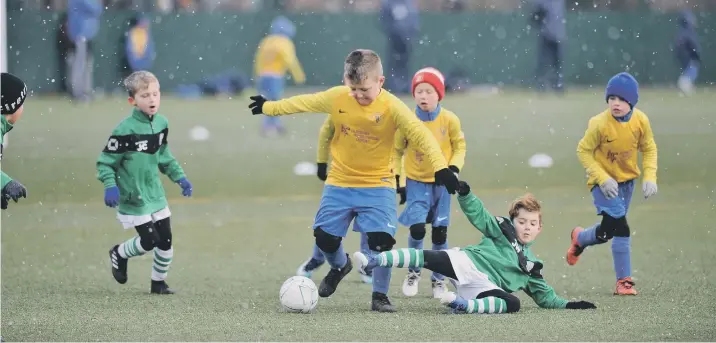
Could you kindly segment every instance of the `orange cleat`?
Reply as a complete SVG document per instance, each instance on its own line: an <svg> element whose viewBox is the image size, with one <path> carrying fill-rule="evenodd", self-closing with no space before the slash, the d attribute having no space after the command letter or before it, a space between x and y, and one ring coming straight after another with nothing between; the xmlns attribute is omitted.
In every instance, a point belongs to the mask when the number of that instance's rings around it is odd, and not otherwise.
<svg viewBox="0 0 716 343"><path fill-rule="evenodd" d="M637 295L638 293L634 287L635 283L632 281L631 277L625 277L625 278L618 280L616 285L616 289L614 293L614 295Z"/></svg>
<svg viewBox="0 0 716 343"><path fill-rule="evenodd" d="M581 227L575 227L571 233L571 244L567 252L566 259L568 265L575 265L579 259L579 255L580 256L584 250L578 243L577 238L580 232L585 230Z"/></svg>

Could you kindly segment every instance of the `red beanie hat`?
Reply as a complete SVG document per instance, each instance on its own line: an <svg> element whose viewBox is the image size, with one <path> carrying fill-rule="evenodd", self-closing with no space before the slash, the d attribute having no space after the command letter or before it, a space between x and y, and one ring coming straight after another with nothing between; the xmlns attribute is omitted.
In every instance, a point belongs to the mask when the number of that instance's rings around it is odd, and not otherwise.
<svg viewBox="0 0 716 343"><path fill-rule="evenodd" d="M413 95L418 84L423 83L427 83L434 87L437 93L438 93L439 101L443 99L445 92L445 80L443 74L438 70L434 68L430 67L426 67L417 71L412 80L411 92Z"/></svg>

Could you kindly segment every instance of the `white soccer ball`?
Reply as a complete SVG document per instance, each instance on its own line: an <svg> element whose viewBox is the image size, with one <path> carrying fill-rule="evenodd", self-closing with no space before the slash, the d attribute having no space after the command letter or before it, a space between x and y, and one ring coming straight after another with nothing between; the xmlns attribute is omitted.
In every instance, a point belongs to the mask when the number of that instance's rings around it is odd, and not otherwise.
<svg viewBox="0 0 716 343"><path fill-rule="evenodd" d="M318 289L314 282L309 278L302 276L293 276L285 281L281 287L279 293L281 306L289 312L302 313L309 313L314 309L318 301Z"/></svg>

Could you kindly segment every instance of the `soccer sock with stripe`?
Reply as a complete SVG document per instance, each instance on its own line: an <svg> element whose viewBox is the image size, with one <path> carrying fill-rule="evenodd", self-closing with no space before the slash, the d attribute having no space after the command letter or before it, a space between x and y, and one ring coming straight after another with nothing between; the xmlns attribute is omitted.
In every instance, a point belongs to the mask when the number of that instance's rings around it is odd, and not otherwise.
<svg viewBox="0 0 716 343"><path fill-rule="evenodd" d="M424 265L423 249L403 248L380 253L376 256L379 267L398 268L422 268Z"/></svg>
<svg viewBox="0 0 716 343"><path fill-rule="evenodd" d="M172 261L173 255L173 247L171 247L167 250L162 250L158 248L154 248L154 257L152 270L151 275L151 279L154 281L162 281L166 279L169 268Z"/></svg>
<svg viewBox="0 0 716 343"><path fill-rule="evenodd" d="M143 255L146 251L142 247L140 243L140 237L136 236L131 238L125 242L120 244L118 248L119 255L123 258L127 259L132 257L137 256Z"/></svg>
<svg viewBox="0 0 716 343"><path fill-rule="evenodd" d="M486 314L505 313L507 310L507 304L505 300L498 297L489 296L487 297L467 300L467 307L465 310L466 313L475 313Z"/></svg>

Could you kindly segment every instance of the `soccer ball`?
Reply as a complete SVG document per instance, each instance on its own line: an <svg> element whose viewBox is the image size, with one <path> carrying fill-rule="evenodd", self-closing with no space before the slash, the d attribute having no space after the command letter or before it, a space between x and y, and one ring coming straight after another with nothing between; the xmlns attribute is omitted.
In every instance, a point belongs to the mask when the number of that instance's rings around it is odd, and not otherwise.
<svg viewBox="0 0 716 343"><path fill-rule="evenodd" d="M285 281L281 287L279 293L281 306L289 312L302 313L309 313L314 309L318 301L318 291L314 282L309 278L302 276L293 276Z"/></svg>

